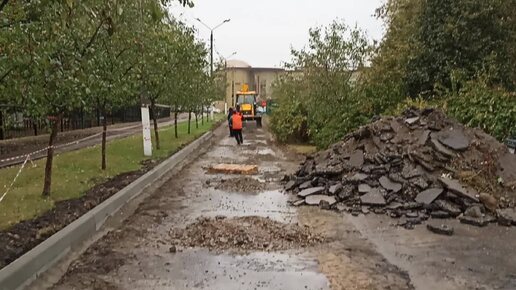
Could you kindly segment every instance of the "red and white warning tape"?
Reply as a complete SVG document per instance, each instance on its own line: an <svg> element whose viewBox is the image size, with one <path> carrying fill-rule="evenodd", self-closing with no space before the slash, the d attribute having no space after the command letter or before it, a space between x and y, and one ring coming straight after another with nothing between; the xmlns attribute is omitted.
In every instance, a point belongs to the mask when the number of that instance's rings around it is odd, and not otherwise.
<svg viewBox="0 0 516 290"><path fill-rule="evenodd" d="M0 160L0 163L2 163L20 159L25 158L25 159L17 173L12 181L6 189L0 198L0 204L6 196L11 190L16 181L25 167L28 161L29 161L33 164L31 157L37 154L45 151L52 147L48 146L47 147L27 154L9 158ZM52 146L55 149L63 148L71 145L78 144L87 140L93 138L102 134L103 133L99 133L81 139L63 144Z"/></svg>
<svg viewBox="0 0 516 290"><path fill-rule="evenodd" d="M16 175L10 184L6 189L0 198L0 203L2 202L8 193L9 193L17 179L21 173L25 166L29 160L30 159L30 155L28 155L22 165L18 171Z"/></svg>
<svg viewBox="0 0 516 290"><path fill-rule="evenodd" d="M44 148L30 153L12 157L3 159L0 159L0 163L3 163L21 159L25 158L28 156L32 156L39 153L43 152L49 149L51 147L49 146L48 146ZM51 146L55 149L58 149L70 146L71 145L75 145L85 141L101 135L103 133L98 133L93 135L77 140L63 144Z"/></svg>

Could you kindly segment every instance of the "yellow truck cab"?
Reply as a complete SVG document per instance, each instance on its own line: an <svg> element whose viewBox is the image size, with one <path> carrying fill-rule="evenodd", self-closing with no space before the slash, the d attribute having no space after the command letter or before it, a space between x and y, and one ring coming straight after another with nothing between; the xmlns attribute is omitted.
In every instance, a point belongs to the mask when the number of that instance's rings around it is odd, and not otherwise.
<svg viewBox="0 0 516 290"><path fill-rule="evenodd" d="M256 121L257 126L261 128L262 122L262 112L264 111L259 108L261 106L257 101L257 93L254 91L248 91L246 86L244 86L242 91L238 91L236 94L236 105L240 105L240 110L245 120L251 120Z"/></svg>

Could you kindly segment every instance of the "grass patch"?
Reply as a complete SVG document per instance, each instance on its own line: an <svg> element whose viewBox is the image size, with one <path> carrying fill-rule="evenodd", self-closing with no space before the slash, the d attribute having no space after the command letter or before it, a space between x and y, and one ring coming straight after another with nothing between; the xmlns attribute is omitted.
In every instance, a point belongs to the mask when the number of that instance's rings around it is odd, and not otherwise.
<svg viewBox="0 0 516 290"><path fill-rule="evenodd" d="M55 202L65 200L79 198L88 190L97 184L122 173L141 169L141 162L150 158L143 156L143 143L141 134L109 142L107 148L107 171L100 170L101 154L101 149L100 145L79 150L56 155L54 160L52 192L50 197L44 198L41 194L43 183L45 159L38 160L33 163L28 163L11 190L0 205L0 229L5 229L12 225L24 220L30 219L40 215L53 208ZM153 159L161 159L169 156L176 152L184 145L194 140L212 128L214 122L205 123L201 125L199 120L199 128L195 129L195 120L192 120L191 135L187 135L187 123L179 123L178 128L179 138L174 138L174 127L170 126L162 129L160 133L161 150L153 150ZM7 188L19 170L20 166L10 168L0 169L0 195ZM217 121L225 117L218 115Z"/></svg>

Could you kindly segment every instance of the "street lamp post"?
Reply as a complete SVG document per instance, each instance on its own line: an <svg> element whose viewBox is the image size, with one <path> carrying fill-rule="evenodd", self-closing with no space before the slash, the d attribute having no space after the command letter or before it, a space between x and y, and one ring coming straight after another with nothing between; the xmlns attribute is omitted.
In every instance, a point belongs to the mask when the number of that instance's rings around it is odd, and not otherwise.
<svg viewBox="0 0 516 290"><path fill-rule="evenodd" d="M227 59L237 54L237 52L233 52L232 54L222 59L224 59L225 68L224 66L225 76L225 81L227 86ZM226 116L228 113L228 107L227 96L225 96L225 105L224 109ZM231 94L233 98L233 87ZM227 90L226 91L227 93Z"/></svg>
<svg viewBox="0 0 516 290"><path fill-rule="evenodd" d="M203 22L198 18L195 19L207 28L210 30L210 65L211 69L210 70L212 76L213 74L213 44L214 38L213 34L214 30L215 30L224 24L230 22L231 19L227 19L218 25L212 28Z"/></svg>

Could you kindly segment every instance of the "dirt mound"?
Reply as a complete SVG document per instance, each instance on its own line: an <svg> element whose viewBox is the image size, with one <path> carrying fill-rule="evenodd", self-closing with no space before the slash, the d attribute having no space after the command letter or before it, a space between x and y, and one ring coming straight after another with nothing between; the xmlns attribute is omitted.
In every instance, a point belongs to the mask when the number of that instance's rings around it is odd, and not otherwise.
<svg viewBox="0 0 516 290"><path fill-rule="evenodd" d="M398 217L404 216L410 219L409 224L416 224L431 217L437 218L458 217L464 223L483 225L497 220L504 224L516 224L516 215L506 209L514 207L516 196L516 155L510 154L506 146L480 130L468 128L446 117L442 112L430 109L420 110L410 109L399 117L387 117L379 119L346 136L342 141L332 145L329 149L310 156L302 163L300 168L287 184L286 189L297 193L300 198L294 205L308 204L347 210L355 214L373 212Z"/></svg>
<svg viewBox="0 0 516 290"><path fill-rule="evenodd" d="M237 177L230 179L223 179L219 181L216 181L215 189L229 192L248 193L255 193L260 192L265 190L266 184L259 181L253 178L247 177Z"/></svg>
<svg viewBox="0 0 516 290"><path fill-rule="evenodd" d="M201 218L184 229L178 229L172 230L170 234L174 241L174 244L185 247L203 247L212 250L226 250L230 249L247 251L248 250L273 251L307 247L322 242L323 238L318 235L312 234L308 228L304 228L297 225L289 224L285 224L266 218L252 216L248 217L231 218L219 217L215 219Z"/></svg>

